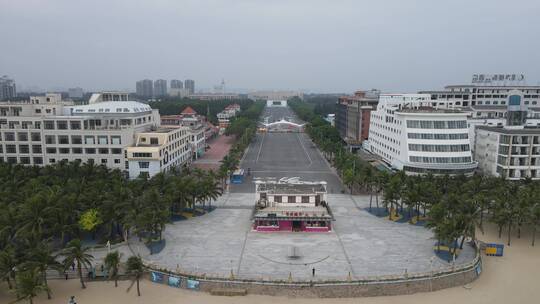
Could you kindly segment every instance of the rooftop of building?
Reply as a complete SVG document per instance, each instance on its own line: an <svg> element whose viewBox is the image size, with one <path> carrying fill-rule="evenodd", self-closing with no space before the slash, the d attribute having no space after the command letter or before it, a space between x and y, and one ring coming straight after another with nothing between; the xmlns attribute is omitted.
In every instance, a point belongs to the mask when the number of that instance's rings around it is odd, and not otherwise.
<svg viewBox="0 0 540 304"><path fill-rule="evenodd" d="M149 112L153 110L149 105L142 103L134 101L107 101L105 102L99 102L91 104L85 105L75 106L71 107L73 114L96 113L134 113Z"/></svg>
<svg viewBox="0 0 540 304"><path fill-rule="evenodd" d="M527 126L523 126L520 128L511 127L499 126L477 126L477 129L490 131L493 132L511 135L540 135L540 126L529 126L525 125Z"/></svg>
<svg viewBox="0 0 540 304"><path fill-rule="evenodd" d="M186 115L196 115L197 113L192 107L188 106L181 112L181 114Z"/></svg>
<svg viewBox="0 0 540 304"><path fill-rule="evenodd" d="M438 114L436 113L445 114L451 114L464 113L464 112L460 110L448 109L439 109L431 107L419 107L417 108L402 108L398 110L396 110L396 112L403 113L431 113Z"/></svg>
<svg viewBox="0 0 540 304"><path fill-rule="evenodd" d="M326 183L259 183L257 188L259 192L266 192L269 194L282 194L301 195L305 195L326 192Z"/></svg>

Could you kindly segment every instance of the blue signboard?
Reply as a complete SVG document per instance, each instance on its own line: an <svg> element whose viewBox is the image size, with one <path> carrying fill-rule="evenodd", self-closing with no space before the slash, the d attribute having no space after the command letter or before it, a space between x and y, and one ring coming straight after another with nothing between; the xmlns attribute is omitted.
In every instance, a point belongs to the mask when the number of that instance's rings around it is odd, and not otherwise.
<svg viewBox="0 0 540 304"><path fill-rule="evenodd" d="M199 281L195 280L190 280L189 278L186 282L186 287L189 289L199 289Z"/></svg>
<svg viewBox="0 0 540 304"><path fill-rule="evenodd" d="M162 283L164 278L163 279L163 274L158 272L151 272L151 281L154 282L158 283Z"/></svg>
<svg viewBox="0 0 540 304"><path fill-rule="evenodd" d="M168 279L168 284L169 286L178 288L180 287L181 279L179 277L169 276Z"/></svg>

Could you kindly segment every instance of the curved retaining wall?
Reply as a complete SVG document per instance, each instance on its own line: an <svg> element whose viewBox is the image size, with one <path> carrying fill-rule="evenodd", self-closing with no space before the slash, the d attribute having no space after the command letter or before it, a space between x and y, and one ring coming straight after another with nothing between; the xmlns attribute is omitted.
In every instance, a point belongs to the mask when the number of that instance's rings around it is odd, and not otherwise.
<svg viewBox="0 0 540 304"><path fill-rule="evenodd" d="M331 298L399 295L433 291L467 284L475 280L480 274L482 270L482 262L479 251L473 261L467 264L432 273L423 273L408 275L384 276L363 279L356 281L296 282L240 280L220 278L209 278L202 276L170 272L151 265L146 265L153 271L161 273L164 277L163 282L167 285L167 276L172 276L181 278L182 283L180 287L187 288L185 281L194 280L198 282L197 290L208 292L214 289L226 289L230 288L243 289L252 294L279 296Z"/></svg>

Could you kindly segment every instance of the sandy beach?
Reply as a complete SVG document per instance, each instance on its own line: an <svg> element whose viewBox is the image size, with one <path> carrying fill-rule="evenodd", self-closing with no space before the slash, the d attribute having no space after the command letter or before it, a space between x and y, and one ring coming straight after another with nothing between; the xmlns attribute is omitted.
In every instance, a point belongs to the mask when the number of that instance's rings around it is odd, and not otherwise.
<svg viewBox="0 0 540 304"><path fill-rule="evenodd" d="M525 232L520 240L514 235L511 247L505 247L505 257L484 257L484 270L480 278L469 286L459 287L428 293L420 293L411 295L388 297L334 299L314 299L277 297L250 295L243 297L216 297L205 293L172 288L164 285L154 284L146 280L142 281L141 288L142 297L137 297L136 290L126 291L129 282L119 282L119 288L114 288L114 282L89 282L86 290L81 289L78 280L55 280L50 283L53 293L53 299L49 301L43 293L33 303L67 303L70 294L76 296L77 303L152 303L159 304L182 303L229 303L233 304L250 303L295 303L299 304L308 303L371 303L375 304L394 303L414 304L429 303L447 304L464 303L538 303L540 295L540 246L530 247L531 237L530 232ZM488 242L504 242L497 238L497 232L495 227L489 226L485 235L479 235L479 239ZM14 299L7 291L7 285L3 283L0 293L0 303L8 303Z"/></svg>

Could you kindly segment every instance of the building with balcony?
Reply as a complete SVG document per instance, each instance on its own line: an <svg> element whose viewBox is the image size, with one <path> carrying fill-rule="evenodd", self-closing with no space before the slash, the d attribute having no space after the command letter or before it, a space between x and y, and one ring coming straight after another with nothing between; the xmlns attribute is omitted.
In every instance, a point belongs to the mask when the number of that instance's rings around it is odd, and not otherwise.
<svg viewBox="0 0 540 304"><path fill-rule="evenodd" d="M61 100L61 94L49 94L33 97L26 101L8 102L0 102L0 162L18 163L26 165L43 165L54 164L61 161L78 161L84 163L94 163L123 171L127 176L130 170L126 149L131 146L135 145L140 133L152 132L160 128L160 119L158 111L145 104L129 100L128 93L110 92L105 92L92 95L87 105L74 105L72 101ZM174 153L178 149L185 149L190 156L189 136L185 130L187 139L182 141L183 147L174 146ZM179 163L175 159L171 162L167 161L167 165ZM161 166L164 170L169 168ZM129 175L133 178L138 176Z"/></svg>
<svg viewBox="0 0 540 304"><path fill-rule="evenodd" d="M178 115L167 115L161 117L161 124L165 126L183 126L189 128L190 140L192 155L194 160L199 158L204 154L206 147L206 137L207 124L205 116L198 115L196 111L192 108L188 106Z"/></svg>
<svg viewBox="0 0 540 304"><path fill-rule="evenodd" d="M517 89L509 92L507 104L507 112L505 126L476 126L475 149L475 158L479 164L479 170L485 174L515 180L527 178L536 179L540 179L540 127L537 125L530 125L527 123L528 109L528 104L525 104L525 98L523 93Z"/></svg>
<svg viewBox="0 0 540 304"><path fill-rule="evenodd" d="M129 178L145 177L149 178L161 172L166 172L174 168L178 170L185 166L189 165L191 161L191 152L189 128L181 126L168 126L152 131L137 133L134 145L127 147L126 152L129 170Z"/></svg>
<svg viewBox="0 0 540 304"><path fill-rule="evenodd" d="M471 148L468 135L467 113L461 111L446 109L436 109L430 106L430 94L381 94L379 100L376 111L372 111L369 132L369 150L378 156L394 170L404 170L406 174L472 174L478 165L472 158Z"/></svg>

